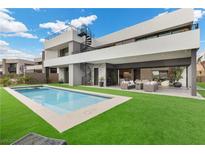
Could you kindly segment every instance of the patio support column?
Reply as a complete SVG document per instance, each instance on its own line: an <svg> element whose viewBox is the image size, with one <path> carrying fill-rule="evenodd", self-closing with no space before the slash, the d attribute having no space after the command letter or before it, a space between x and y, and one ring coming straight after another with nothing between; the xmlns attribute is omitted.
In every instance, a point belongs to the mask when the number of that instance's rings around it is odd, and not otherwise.
<svg viewBox="0 0 205 154"><path fill-rule="evenodd" d="M46 82L48 83L49 79L49 67L45 67Z"/></svg>
<svg viewBox="0 0 205 154"><path fill-rule="evenodd" d="M7 74L8 72L8 68L6 64L6 59L2 59L2 72L3 74Z"/></svg>
<svg viewBox="0 0 205 154"><path fill-rule="evenodd" d="M74 86L82 84L83 71L81 67L83 65L77 64L69 64L69 70L68 68L69 76L69 84L70 86Z"/></svg>
<svg viewBox="0 0 205 154"><path fill-rule="evenodd" d="M120 75L120 70L118 68L117 72L118 70L118 85L120 85L120 80L119 75L120 77L119 73Z"/></svg>
<svg viewBox="0 0 205 154"><path fill-rule="evenodd" d="M192 50L191 53L191 94L192 96L196 96L196 54L197 50Z"/></svg>
<svg viewBox="0 0 205 154"><path fill-rule="evenodd" d="M186 87L188 90L188 66L186 66Z"/></svg>

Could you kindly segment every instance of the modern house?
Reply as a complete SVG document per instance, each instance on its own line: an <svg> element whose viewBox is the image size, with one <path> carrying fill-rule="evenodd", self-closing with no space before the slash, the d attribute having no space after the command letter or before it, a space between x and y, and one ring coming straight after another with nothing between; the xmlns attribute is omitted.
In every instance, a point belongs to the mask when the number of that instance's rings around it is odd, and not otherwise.
<svg viewBox="0 0 205 154"><path fill-rule="evenodd" d="M43 71L42 58L41 57L39 58L34 58L34 63L35 64L26 66L25 71L27 73L34 73L32 72L42 73Z"/></svg>
<svg viewBox="0 0 205 154"><path fill-rule="evenodd" d="M99 80L103 80L105 86L110 86L119 85L121 79L144 79L153 80L156 76L160 80L166 79L169 73L170 68L179 66L184 68L181 81L183 86L191 89L191 95L196 95L196 53L200 45L200 31L197 24L194 23L194 14L192 9L179 9L175 11L164 15L155 17L151 19L135 25L98 38L93 38L88 28L84 26L78 29L72 26L46 39L44 45L44 66L46 69L46 75L52 69L56 68L59 75L59 81L65 82L72 86L81 84L98 85Z"/></svg>
<svg viewBox="0 0 205 154"><path fill-rule="evenodd" d="M34 65L34 62L29 60L19 59L2 59L2 61L0 63L2 75L7 74L13 74L11 73L18 74L24 74L25 69L27 66Z"/></svg>

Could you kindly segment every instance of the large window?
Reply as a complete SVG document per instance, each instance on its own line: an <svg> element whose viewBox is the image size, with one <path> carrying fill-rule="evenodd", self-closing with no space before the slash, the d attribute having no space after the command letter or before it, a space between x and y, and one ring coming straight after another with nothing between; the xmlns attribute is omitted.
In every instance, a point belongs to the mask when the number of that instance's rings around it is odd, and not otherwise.
<svg viewBox="0 0 205 154"><path fill-rule="evenodd" d="M60 49L59 53L59 57L67 56L68 54L68 47L66 48Z"/></svg>
<svg viewBox="0 0 205 154"><path fill-rule="evenodd" d="M50 68L50 73L57 73L57 68Z"/></svg>
<svg viewBox="0 0 205 154"><path fill-rule="evenodd" d="M16 73L16 63L11 63L10 65L9 63L8 72L11 73Z"/></svg>
<svg viewBox="0 0 205 154"><path fill-rule="evenodd" d="M168 79L168 70L154 70L156 71L152 71L153 79L153 80L162 81L163 81Z"/></svg>

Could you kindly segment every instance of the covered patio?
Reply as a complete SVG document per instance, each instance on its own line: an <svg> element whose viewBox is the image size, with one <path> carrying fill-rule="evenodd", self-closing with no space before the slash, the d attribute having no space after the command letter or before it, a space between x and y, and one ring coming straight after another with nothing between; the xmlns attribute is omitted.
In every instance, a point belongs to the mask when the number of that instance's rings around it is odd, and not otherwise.
<svg viewBox="0 0 205 154"><path fill-rule="evenodd" d="M151 60L143 61L141 62L142 59L135 59L136 62L134 62L134 58L130 57L126 59L122 59L114 60L110 63L106 63L106 86L109 87L119 87L124 80L127 81L134 81L138 80L143 81L143 80L152 81L156 81L158 84L159 89L158 87L157 93L165 94L163 93L169 93L173 95L178 95L179 92L181 94L179 95L191 96L189 95L195 96L197 95L196 90L196 50L191 50L193 51L182 51L180 52L186 54L190 53L190 58L187 54L187 57L179 58L179 57L176 52L175 54L175 58L168 59L158 60L153 60L150 56L146 56ZM181 88L177 88L173 86L172 80L170 76L172 75L172 70L176 68L180 68L182 72L181 71L181 76L179 80L178 80L181 84ZM164 81L168 81L170 83L164 87L161 83ZM159 59L161 59L165 55L160 55ZM130 61L130 63L123 63L123 61ZM173 82L177 81L174 78Z"/></svg>

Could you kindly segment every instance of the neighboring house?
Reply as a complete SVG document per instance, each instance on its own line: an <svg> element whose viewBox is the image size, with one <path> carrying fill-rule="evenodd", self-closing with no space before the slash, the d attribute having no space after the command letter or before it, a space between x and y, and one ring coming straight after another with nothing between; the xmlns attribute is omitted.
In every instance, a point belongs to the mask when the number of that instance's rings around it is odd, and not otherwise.
<svg viewBox="0 0 205 154"><path fill-rule="evenodd" d="M205 82L205 52L203 53L202 54L198 56L197 65L197 81L200 82Z"/></svg>
<svg viewBox="0 0 205 154"><path fill-rule="evenodd" d="M2 73L1 73L2 75L7 74L24 74L25 68L30 65L33 65L34 63L33 61L20 59L2 59L1 63L0 64L1 64L1 68L0 68Z"/></svg>
<svg viewBox="0 0 205 154"><path fill-rule="evenodd" d="M2 61L0 61L0 78L3 74L3 70L2 65Z"/></svg>
<svg viewBox="0 0 205 154"><path fill-rule="evenodd" d="M88 28L84 26L79 29L71 27L45 40L43 56L44 58L44 65L47 76L51 69L56 68L59 75L59 81L66 82L70 85L88 84L93 85L98 85L99 80L103 80L105 86L118 85L121 79L145 79L152 80L157 74L162 80L167 78L169 68L177 66L184 67L183 77L182 82L184 86L191 88L192 95L196 95L196 53L200 45L200 31L197 24L194 24L194 13L192 9L180 9L175 11L149 20L99 38L93 38Z"/></svg>
<svg viewBox="0 0 205 154"><path fill-rule="evenodd" d="M29 66L26 66L25 71L27 73L34 73L32 72L41 73L43 72L42 58L35 58L34 60L34 64Z"/></svg>

